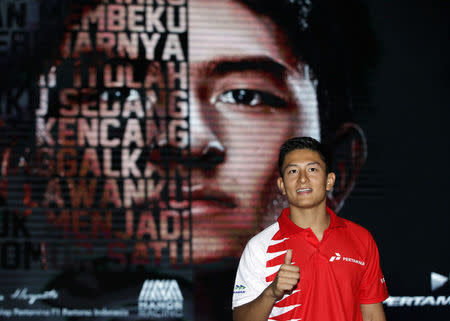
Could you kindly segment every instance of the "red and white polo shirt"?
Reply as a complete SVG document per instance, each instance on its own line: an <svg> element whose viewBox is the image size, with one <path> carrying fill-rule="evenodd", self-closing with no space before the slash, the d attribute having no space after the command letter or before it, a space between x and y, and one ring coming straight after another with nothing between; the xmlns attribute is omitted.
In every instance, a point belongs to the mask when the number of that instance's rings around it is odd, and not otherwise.
<svg viewBox="0 0 450 321"><path fill-rule="evenodd" d="M363 321L359 304L370 304L384 301L388 296L386 285L379 263L379 256L377 246L370 233L362 227L350 221L336 216L334 212L327 208L330 219L330 225L325 231L320 243L310 228L304 229L297 226L289 218L289 209L286 208L276 222L252 238L248 243L241 257L236 278L233 297L233 308L247 303L257 298L273 280L284 260L286 249L292 249L292 263L300 267L300 280L291 295L286 295L274 305L269 320L278 321L296 320L309 321Z"/></svg>

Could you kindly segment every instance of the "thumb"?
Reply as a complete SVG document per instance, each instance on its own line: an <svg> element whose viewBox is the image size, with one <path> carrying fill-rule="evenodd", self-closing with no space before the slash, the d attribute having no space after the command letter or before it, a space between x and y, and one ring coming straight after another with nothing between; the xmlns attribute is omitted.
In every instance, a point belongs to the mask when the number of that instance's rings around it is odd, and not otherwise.
<svg viewBox="0 0 450 321"><path fill-rule="evenodd" d="M285 258L284 264L289 265L291 264L292 258L292 249L288 249L286 253Z"/></svg>

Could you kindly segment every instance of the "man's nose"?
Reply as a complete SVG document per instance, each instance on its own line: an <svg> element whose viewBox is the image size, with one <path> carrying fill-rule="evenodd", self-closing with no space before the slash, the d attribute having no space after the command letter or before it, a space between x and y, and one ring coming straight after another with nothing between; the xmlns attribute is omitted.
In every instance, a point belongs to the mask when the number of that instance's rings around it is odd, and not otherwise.
<svg viewBox="0 0 450 321"><path fill-rule="evenodd" d="M305 184L308 180L308 177L306 171L300 170L299 173L298 177L298 181L303 184L304 182Z"/></svg>
<svg viewBox="0 0 450 321"><path fill-rule="evenodd" d="M195 99L195 97L191 97L190 102L190 113L189 117L190 135L190 154L191 158L190 161L194 167L209 167L218 165L224 161L226 154L225 147L218 134L218 119L213 108L209 108L208 106L203 106L199 100Z"/></svg>

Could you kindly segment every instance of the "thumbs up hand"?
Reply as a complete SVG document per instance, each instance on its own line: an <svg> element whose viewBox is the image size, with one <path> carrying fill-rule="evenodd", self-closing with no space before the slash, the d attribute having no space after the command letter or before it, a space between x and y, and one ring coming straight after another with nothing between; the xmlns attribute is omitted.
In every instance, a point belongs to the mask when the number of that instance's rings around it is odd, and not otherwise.
<svg viewBox="0 0 450 321"><path fill-rule="evenodd" d="M292 260L292 250L290 249L286 252L284 264L282 264L274 280L269 287L271 287L273 297L277 300L281 299L285 294L293 290L298 282L300 278L300 267L291 264Z"/></svg>
<svg viewBox="0 0 450 321"><path fill-rule="evenodd" d="M287 265L291 265L292 257L292 250L290 249L288 249L285 256L285 263L283 264Z"/></svg>

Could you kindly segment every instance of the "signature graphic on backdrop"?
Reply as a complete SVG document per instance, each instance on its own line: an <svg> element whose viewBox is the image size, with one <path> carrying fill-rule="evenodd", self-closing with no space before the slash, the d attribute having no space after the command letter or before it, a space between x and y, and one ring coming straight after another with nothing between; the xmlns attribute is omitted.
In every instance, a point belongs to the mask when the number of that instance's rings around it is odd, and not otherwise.
<svg viewBox="0 0 450 321"><path fill-rule="evenodd" d="M37 300L42 300L57 299L58 297L58 292L55 290L46 291L41 293L28 293L28 289L26 288L18 288L10 297L12 299L28 301L29 306L30 305L34 304Z"/></svg>

